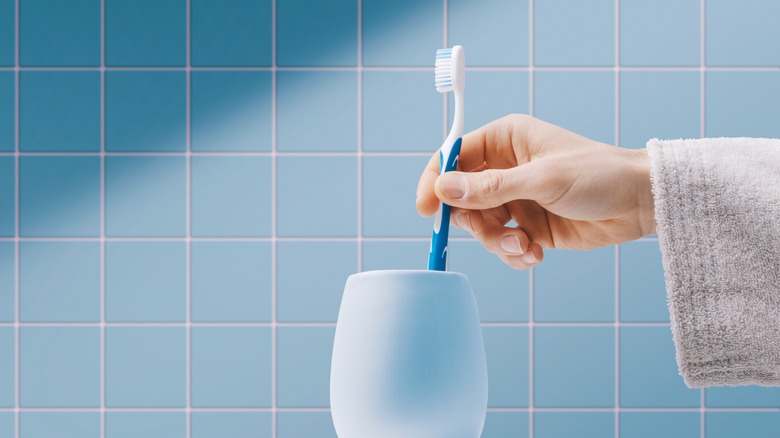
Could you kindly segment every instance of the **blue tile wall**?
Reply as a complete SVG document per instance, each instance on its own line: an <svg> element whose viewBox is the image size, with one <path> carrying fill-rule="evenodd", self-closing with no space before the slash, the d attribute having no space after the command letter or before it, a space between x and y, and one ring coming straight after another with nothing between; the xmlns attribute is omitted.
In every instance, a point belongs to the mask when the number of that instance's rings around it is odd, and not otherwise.
<svg viewBox="0 0 780 438"><path fill-rule="evenodd" d="M431 62L431 54L441 47L443 27L443 16L440 0L407 0L388 2L381 0L362 0L362 60L364 66L429 66Z"/></svg>
<svg viewBox="0 0 780 438"><path fill-rule="evenodd" d="M385 2L377 0L0 0L0 438L70 437L91 438L336 437L329 410L329 373L336 318L346 277L361 270L425 268L433 218L420 218L413 207L418 177L450 125L454 100L434 91L434 50L459 43L467 50L466 131L511 113L528 113L598 141L641 149L649 138L728 136L779 137L780 33L773 21L780 11L774 1L674 0L434 0ZM451 230L449 269L469 276L480 313L490 376L489 406L482 437L675 438L774 437L779 426L780 389L763 387L687 389L676 369L658 237L585 252L547 250L544 263L532 271L512 271L460 229Z"/></svg>
<svg viewBox="0 0 780 438"><path fill-rule="evenodd" d="M541 71L534 75L534 112L535 116L597 141L613 144L615 140L615 78L613 73L604 71Z"/></svg>
<svg viewBox="0 0 780 438"><path fill-rule="evenodd" d="M96 242L52 241L27 241L20 244L19 290L20 320L27 322L100 322L101 302L100 245Z"/></svg>
<svg viewBox="0 0 780 438"><path fill-rule="evenodd" d="M195 407L230 407L247 408L270 407L272 396L272 359L269 353L271 349L271 330L267 327L197 327L192 330L191 374L191 404Z"/></svg>
<svg viewBox="0 0 780 438"><path fill-rule="evenodd" d="M277 406L282 407L312 408L329 406L329 387L331 355L335 330L333 326L323 326L299 327L290 326L279 328L277 332Z"/></svg>
<svg viewBox="0 0 780 438"><path fill-rule="evenodd" d="M129 412L116 411L107 413L105 420L105 437L110 438L133 438L137 437L156 438L185 438L187 434L187 419L184 412L169 412L163 411L155 412L151 411Z"/></svg>
<svg viewBox="0 0 780 438"><path fill-rule="evenodd" d="M27 237L90 237L99 236L100 232L101 203L100 158L91 156L24 156L19 159L19 186L18 190L19 206L20 234Z"/></svg>
<svg viewBox="0 0 780 438"><path fill-rule="evenodd" d="M227 436L234 438L266 438L272 436L272 420L270 412L221 412L197 411L192 414L191 425L192 438L220 438Z"/></svg>
<svg viewBox="0 0 780 438"><path fill-rule="evenodd" d="M0 3L0 66L14 66L15 62L15 54L16 50L15 45L16 24L15 19L16 9L14 0L2 0Z"/></svg>
<svg viewBox="0 0 780 438"><path fill-rule="evenodd" d="M427 254L429 250L429 242L421 241L398 241L391 240L387 241L365 241L362 246L362 269L365 271L375 270L412 269L425 269L427 266ZM452 259L449 259L450 270L459 271L452 264ZM453 241L451 245L456 244Z"/></svg>
<svg viewBox="0 0 780 438"><path fill-rule="evenodd" d="M19 55L21 66L99 66L101 58L101 2L97 0L77 0L66 2L55 0L18 0L19 10Z"/></svg>
<svg viewBox="0 0 780 438"><path fill-rule="evenodd" d="M529 438L529 415L525 412L517 412L495 411L493 412L488 412L486 416L482 434L482 438L501 438L510 436L520 438Z"/></svg>
<svg viewBox="0 0 780 438"><path fill-rule="evenodd" d="M0 414L0 436L7 437L15 437L16 423L16 416L14 412L8 411L2 411Z"/></svg>
<svg viewBox="0 0 780 438"><path fill-rule="evenodd" d="M622 411L619 415L620 427L619 431L620 437L627 438L645 438L668 437L693 438L701 436L700 423L700 416L698 412L642 412Z"/></svg>
<svg viewBox="0 0 780 438"><path fill-rule="evenodd" d="M186 77L182 72L168 71L111 71L106 74L106 150L120 152L160 152L183 151L186 147Z"/></svg>
<svg viewBox="0 0 780 438"><path fill-rule="evenodd" d="M705 427L709 438L725 438L737 436L748 436L756 438L769 438L776 435L777 430L780 430L780 412L774 411L768 412L706 412Z"/></svg>
<svg viewBox="0 0 780 438"><path fill-rule="evenodd" d="M357 186L357 169L355 157L336 156L332 157L308 156L284 156L277 159L277 232L279 236L339 237L357 235Z"/></svg>
<svg viewBox="0 0 780 438"><path fill-rule="evenodd" d="M167 237L184 236L186 232L186 163L184 158L172 156L111 156L105 159L105 227L107 235L122 237Z"/></svg>
<svg viewBox="0 0 780 438"><path fill-rule="evenodd" d="M449 244L448 250L452 255L448 260L448 269L467 275L474 291L479 310L481 321L486 322L524 322L529 320L529 271L517 271L502 263L496 263L496 256L489 252L476 241L454 241Z"/></svg>
<svg viewBox="0 0 780 438"><path fill-rule="evenodd" d="M726 408L730 407L749 408L774 408L780 406L780 393L776 389L771 387L750 386L748 387L720 387L708 388L705 392L705 402L707 407L717 407Z"/></svg>
<svg viewBox="0 0 780 438"><path fill-rule="evenodd" d="M7 237L13 237L15 233L15 204L16 182L16 174L15 163L13 157L0 157L0 236Z"/></svg>
<svg viewBox="0 0 780 438"><path fill-rule="evenodd" d="M101 420L99 412L23 412L20 416L20 425L21 437L26 438L48 438L54 436L66 438L97 438L101 437Z"/></svg>
<svg viewBox="0 0 780 438"><path fill-rule="evenodd" d="M660 248L657 241L638 241L621 244L619 252L619 289L620 293L619 302L620 322L668 322L670 318L667 306L664 277Z"/></svg>
<svg viewBox="0 0 780 438"><path fill-rule="evenodd" d="M14 73L10 71L0 71L0 152L12 152L15 148L15 134L16 130L15 115L15 80Z"/></svg>
<svg viewBox="0 0 780 438"><path fill-rule="evenodd" d="M780 58L775 49L780 43L780 32L773 18L780 14L780 5L774 2L761 0L746 0L737 3L717 0L706 3L706 62L708 66L777 66L780 62Z"/></svg>
<svg viewBox="0 0 780 438"><path fill-rule="evenodd" d="M105 315L106 321L127 322L182 322L186 320L186 303L187 255L185 242L107 242L105 249Z"/></svg>
<svg viewBox="0 0 780 438"><path fill-rule="evenodd" d="M608 412L576 412L572 411L568 412L534 412L534 437L539 438L552 438L574 436L601 437L605 438L614 437L614 413Z"/></svg>
<svg viewBox="0 0 780 438"><path fill-rule="evenodd" d="M288 152L332 152L355 151L357 147L357 130L358 78L355 72L347 71L308 70L310 71L283 71L278 73L277 91L278 95L277 112L277 146L279 151Z"/></svg>
<svg viewBox="0 0 780 438"><path fill-rule="evenodd" d="M191 77L191 112L191 147L193 151L206 152L270 151L272 140L272 107L271 103L272 87L272 74L267 71L194 71Z"/></svg>
<svg viewBox="0 0 780 438"><path fill-rule="evenodd" d="M529 111L529 74L525 72L485 71L475 71L468 76L468 86L464 94L464 101L468 103L468 112L465 123L465 130L470 131L478 128L492 121L507 115L521 113L526 115ZM449 113L448 124L454 116L454 99L449 99Z"/></svg>
<svg viewBox="0 0 780 438"><path fill-rule="evenodd" d="M11 327L0 327L0 365L0 407L5 408L10 408L14 407L16 402L15 391L15 330Z"/></svg>
<svg viewBox="0 0 780 438"><path fill-rule="evenodd" d="M15 246L13 242L0 242L0 322L12 322L15 320L16 300L15 292L16 274L15 260L16 256L15 250Z"/></svg>
<svg viewBox="0 0 780 438"><path fill-rule="evenodd" d="M534 285L535 289L534 304L534 319L538 321L551 322L603 322L614 321L615 315L614 247L605 247L587 252L552 250L546 252L544 263L535 270Z"/></svg>
<svg viewBox="0 0 780 438"><path fill-rule="evenodd" d="M222 157L201 156L191 158L191 232L193 236L216 237L258 237L271 235L271 210L272 186L270 177L272 164L270 157Z"/></svg>
<svg viewBox="0 0 780 438"><path fill-rule="evenodd" d="M485 344L489 378L488 401L488 406L492 408L499 408L529 406L529 347L528 329L524 327L483 327L482 331Z"/></svg>
<svg viewBox="0 0 780 438"><path fill-rule="evenodd" d="M34 408L55 408L59 407L88 408L101 407L101 335L99 327L54 327L23 327L20 333L19 382L20 406Z"/></svg>
<svg viewBox="0 0 780 438"><path fill-rule="evenodd" d="M282 412L278 415L277 426L277 436L280 438L305 438L315 436L325 438L337 438L337 436L329 412Z"/></svg>
<svg viewBox="0 0 780 438"><path fill-rule="evenodd" d="M357 272L357 245L353 242L279 242L277 249L277 288L280 293L277 305L277 320L287 322L336 322L342 294L347 276ZM317 262L309 265L304 272L301 268L303 260L316 260Z"/></svg>
<svg viewBox="0 0 780 438"><path fill-rule="evenodd" d="M432 220L420 218L417 213L414 202L417 188L417 179L426 165L430 157L424 156L372 156L363 159L362 226L363 235L373 237L401 237L412 236L423 237L431 235Z"/></svg>
<svg viewBox="0 0 780 438"><path fill-rule="evenodd" d="M529 17L529 0L489 0L476 3L468 0L449 0L448 5L448 46L459 44L469 49L468 66L529 66L529 33L528 29ZM480 25L489 25L490 32L487 28Z"/></svg>
<svg viewBox="0 0 780 438"><path fill-rule="evenodd" d="M221 0L191 0L191 49L192 65L201 66L270 66L272 51L272 0L231 0L227 2Z"/></svg>
<svg viewBox="0 0 780 438"><path fill-rule="evenodd" d="M185 344L186 334L183 327L111 327L106 329L105 340L105 393L106 405L110 407L154 408L167 407L183 407L187 405L186 394L186 351Z"/></svg>
<svg viewBox="0 0 780 438"><path fill-rule="evenodd" d="M704 110L706 115L706 135L712 137L740 137L744 136L776 138L780 136L780 128L774 115L780 107L780 103L772 97L780 93L780 71L710 71L705 74L706 86L706 105Z"/></svg>
<svg viewBox="0 0 780 438"><path fill-rule="evenodd" d="M620 66L698 66L700 61L700 2L696 0L620 0Z"/></svg>
<svg viewBox="0 0 780 438"><path fill-rule="evenodd" d="M130 2L119 0L105 0L105 64L111 66L184 66L187 61L187 0L138 0Z"/></svg>
<svg viewBox="0 0 780 438"><path fill-rule="evenodd" d="M20 147L22 151L79 152L100 150L100 74L95 71L24 71L20 76L19 103L19 125Z"/></svg>
<svg viewBox="0 0 780 438"><path fill-rule="evenodd" d="M431 72L403 71L368 71L363 74L363 150L369 152L414 151L431 151L440 146L442 133L442 108L440 94L436 92ZM388 119L396 122L398 128L389 130L387 124Z"/></svg>
<svg viewBox="0 0 780 438"><path fill-rule="evenodd" d="M337 0L326 2L315 0L278 0L276 5L277 47L277 63L281 66L356 66L358 57L358 0Z"/></svg>
<svg viewBox="0 0 780 438"><path fill-rule="evenodd" d="M614 355L615 343L614 329L605 327L539 327L534 329L534 391L533 402L536 407L610 407L615 405L615 393L614 389L615 361Z"/></svg>
<svg viewBox="0 0 780 438"><path fill-rule="evenodd" d="M192 243L191 254L191 320L199 322L266 322L271 320L272 287L272 248L270 242L202 241Z"/></svg>
<svg viewBox="0 0 780 438"><path fill-rule="evenodd" d="M534 7L534 63L539 66L607 66L614 65L615 57L615 2L611 0L595 0L588 2L581 2L565 0L544 0L535 2Z"/></svg>
<svg viewBox="0 0 780 438"><path fill-rule="evenodd" d="M620 74L620 146L627 148L640 149L645 147L647 141L653 138L669 139L680 138L698 138L700 130L700 105L701 93L700 88L701 80L699 72L655 72L627 71Z"/></svg>
<svg viewBox="0 0 780 438"><path fill-rule="evenodd" d="M621 327L620 332L620 406L625 407L698 407L700 403L700 390L688 389L680 379L674 358L675 354L673 342L670 337L670 327Z"/></svg>

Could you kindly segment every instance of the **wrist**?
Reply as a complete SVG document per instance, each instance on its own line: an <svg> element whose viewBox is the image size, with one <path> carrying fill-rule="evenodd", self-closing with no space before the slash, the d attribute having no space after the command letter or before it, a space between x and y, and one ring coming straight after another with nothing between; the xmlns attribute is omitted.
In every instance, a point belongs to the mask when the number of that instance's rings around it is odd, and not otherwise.
<svg viewBox="0 0 780 438"><path fill-rule="evenodd" d="M634 165L637 190L637 210L639 223L642 235L656 234L656 227L651 177L651 166L649 157L646 149L636 150L635 159L636 165Z"/></svg>

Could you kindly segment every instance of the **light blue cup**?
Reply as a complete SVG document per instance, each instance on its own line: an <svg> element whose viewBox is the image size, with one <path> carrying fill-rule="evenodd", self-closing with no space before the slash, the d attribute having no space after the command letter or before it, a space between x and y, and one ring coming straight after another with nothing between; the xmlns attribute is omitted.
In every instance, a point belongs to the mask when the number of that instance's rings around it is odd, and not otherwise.
<svg viewBox="0 0 780 438"><path fill-rule="evenodd" d="M330 399L334 424L339 438L477 438L481 435L487 407L487 371L483 340L476 303L469 281L464 274L438 271L400 271L371 271L352 275L347 280L338 318L332 361Z"/></svg>

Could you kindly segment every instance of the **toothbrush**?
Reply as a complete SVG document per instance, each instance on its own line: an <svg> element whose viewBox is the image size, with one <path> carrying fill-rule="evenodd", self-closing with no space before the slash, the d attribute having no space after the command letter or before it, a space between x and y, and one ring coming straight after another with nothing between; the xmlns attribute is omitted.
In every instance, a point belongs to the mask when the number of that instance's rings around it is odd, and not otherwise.
<svg viewBox="0 0 780 438"><path fill-rule="evenodd" d="M449 49L440 49L436 51L435 72L435 89L443 94L453 90L455 99L455 115L451 129L439 151L440 165L440 174L449 171L456 170L461 146L461 138L463 134L464 118L464 110L463 105L465 82L465 59L463 46L457 45ZM428 270L445 271L447 264L447 250L450 216L450 206L440 202L435 218L428 261Z"/></svg>

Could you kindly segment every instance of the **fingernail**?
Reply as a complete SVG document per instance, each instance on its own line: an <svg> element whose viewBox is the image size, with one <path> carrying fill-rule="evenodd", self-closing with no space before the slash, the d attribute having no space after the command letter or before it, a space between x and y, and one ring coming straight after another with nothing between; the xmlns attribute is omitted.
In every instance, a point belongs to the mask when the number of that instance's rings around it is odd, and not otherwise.
<svg viewBox="0 0 780 438"><path fill-rule="evenodd" d="M471 226L470 217L467 213L461 213L457 213L454 217L455 222L458 227L467 231L471 231L472 230Z"/></svg>
<svg viewBox="0 0 780 438"><path fill-rule="evenodd" d="M462 176L454 174L445 174L440 177L440 187L445 196L451 199L459 199L463 197L466 191L466 180Z"/></svg>
<svg viewBox="0 0 780 438"><path fill-rule="evenodd" d="M502 238L500 244L501 248L508 253L515 254L522 254L523 252L520 243L519 238L515 235L507 235Z"/></svg>
<svg viewBox="0 0 780 438"><path fill-rule="evenodd" d="M525 263L530 265L538 263L539 261L533 250L534 249L529 249L524 255L523 253L522 259Z"/></svg>

